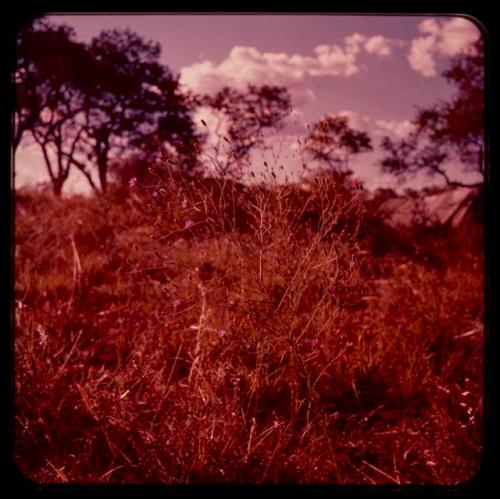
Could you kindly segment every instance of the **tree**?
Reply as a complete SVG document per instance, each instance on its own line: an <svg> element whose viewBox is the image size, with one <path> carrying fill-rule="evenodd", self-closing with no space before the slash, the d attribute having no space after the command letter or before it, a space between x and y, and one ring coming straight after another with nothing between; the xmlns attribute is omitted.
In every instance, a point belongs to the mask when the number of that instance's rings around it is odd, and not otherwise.
<svg viewBox="0 0 500 499"><path fill-rule="evenodd" d="M191 110L187 100L178 88L178 81L165 66L159 63L160 48L158 43L148 42L129 30L104 31L87 45L76 41L74 30L66 26L58 26L42 19L24 27L17 41L17 62L15 71L16 93L15 124L13 143L14 151L25 136L30 135L41 148L55 194L60 195L64 183L68 177L71 166L77 167L86 177L92 187L98 190L89 169L97 168L101 191L106 193L109 164L110 160L124 154L136 154L138 150L149 152L167 142L179 149L184 148L180 166L188 168L193 166L196 153L187 145L197 140L190 114Z"/></svg>
<svg viewBox="0 0 500 499"><path fill-rule="evenodd" d="M213 96L203 96L198 101L200 105L208 106L220 116L215 132L216 137L215 152L215 157L221 168L223 174L230 172L235 175L234 167L248 158L251 150L258 146L264 146L264 131L277 127L291 110L291 101L288 91L283 87L265 85L261 86L248 85L246 92L226 87ZM224 141L227 144L225 154L221 154ZM224 122L227 126L226 134L222 130Z"/></svg>
<svg viewBox="0 0 500 499"><path fill-rule="evenodd" d="M370 151L372 151L371 140L367 133L352 129L349 125L349 119L344 116L327 116L309 127L309 132L305 139L303 147L303 151L306 157L326 165L330 169L338 173L344 173L349 172L349 160L352 155Z"/></svg>
<svg viewBox="0 0 500 499"><path fill-rule="evenodd" d="M87 49L92 61L88 70L98 77L83 89L85 96L84 150L88 159L96 163L102 192L106 192L109 164L111 159L124 152L133 153L133 148L145 150L149 150L165 141L177 147L181 147L195 138L194 128L186 101L178 88L178 81L167 68L159 63L160 49L159 44L145 41L129 29L105 31L93 39Z"/></svg>
<svg viewBox="0 0 500 499"><path fill-rule="evenodd" d="M450 178L444 163L454 160L462 162L465 170L475 171L484 176L484 61L482 40L480 39L467 52L460 54L454 58L449 68L443 72L443 76L456 88L456 93L449 102L439 102L430 107L419 110L413 122L415 130L404 139L396 142L387 137L383 138L381 145L386 154L381 162L382 170L404 177L422 171L430 175L439 175L449 186L464 186L479 185L476 183L470 184Z"/></svg>
<svg viewBox="0 0 500 499"><path fill-rule="evenodd" d="M85 58L85 47L74 40L74 30L65 25L57 26L43 19L24 27L17 38L17 57L14 75L16 86L16 103L14 115L14 123L13 148L15 153L24 136L29 134L40 147L55 194L60 196L64 182L68 177L73 156L82 138L82 131L76 120L83 108L84 96L78 88L87 75L81 71L81 64ZM83 172L92 181L87 172L83 168Z"/></svg>

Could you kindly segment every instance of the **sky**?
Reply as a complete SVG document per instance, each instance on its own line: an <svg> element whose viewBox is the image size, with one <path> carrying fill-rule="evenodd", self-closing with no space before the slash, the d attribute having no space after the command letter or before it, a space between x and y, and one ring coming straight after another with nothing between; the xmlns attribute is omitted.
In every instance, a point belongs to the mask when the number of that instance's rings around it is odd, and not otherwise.
<svg viewBox="0 0 500 499"><path fill-rule="evenodd" d="M450 98L454 90L441 75L452 57L466 50L481 35L473 21L460 17L396 16L296 15L89 15L51 15L52 21L73 26L79 40L87 42L104 29L129 28L145 38L159 42L162 48L161 61L179 76L182 87L197 92L214 93L225 85L243 89L248 83L282 85L288 88L295 109L281 140L285 142L284 162L293 170L294 156L293 149L298 135L305 132L305 126L327 115L343 115L349 117L351 126L370 133L375 151L353 157L351 167L357 177L369 188L396 186L393 177L381 173L376 163L380 159L379 142L384 135L399 139L409 132L416 110ZM35 145L26 145L17 153L15 162L16 186L49 179ZM81 173L75 172L68 181L68 191L86 190L86 182ZM434 180L421 177L410 183L413 188ZM210 116L202 110L196 117L196 123L203 117L210 127ZM471 176L462 176L462 180L476 180ZM451 168L452 176L460 175Z"/></svg>

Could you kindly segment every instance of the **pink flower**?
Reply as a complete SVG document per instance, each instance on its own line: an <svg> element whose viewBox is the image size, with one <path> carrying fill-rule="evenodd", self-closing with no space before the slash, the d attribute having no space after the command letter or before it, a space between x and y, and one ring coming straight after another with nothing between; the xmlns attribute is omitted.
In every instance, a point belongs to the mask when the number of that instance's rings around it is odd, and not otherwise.
<svg viewBox="0 0 500 499"><path fill-rule="evenodd" d="M131 188L135 187L137 184L137 179L136 177L132 177L129 181L128 183Z"/></svg>
<svg viewBox="0 0 500 499"><path fill-rule="evenodd" d="M185 223L184 228L187 229L193 226L194 224L195 223L191 220L187 220Z"/></svg>
<svg viewBox="0 0 500 499"><path fill-rule="evenodd" d="M315 348L319 346L319 339L315 338L317 339L314 339L310 340L310 343L311 347Z"/></svg>
<svg viewBox="0 0 500 499"><path fill-rule="evenodd" d="M217 334L220 339L224 338L226 334L226 331L224 329L220 329L222 330L219 330Z"/></svg>
<svg viewBox="0 0 500 499"><path fill-rule="evenodd" d="M173 300L173 305L174 309L176 309L182 304L182 300L178 298L177 298Z"/></svg>
<svg viewBox="0 0 500 499"><path fill-rule="evenodd" d="M159 195L160 194L156 191L154 191L152 195L154 197L152 198L158 199Z"/></svg>

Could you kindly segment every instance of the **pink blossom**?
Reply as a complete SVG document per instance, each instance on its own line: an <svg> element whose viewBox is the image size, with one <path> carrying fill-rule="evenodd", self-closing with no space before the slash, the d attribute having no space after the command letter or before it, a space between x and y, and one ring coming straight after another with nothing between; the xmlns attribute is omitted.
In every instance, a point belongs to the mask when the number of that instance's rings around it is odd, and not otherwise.
<svg viewBox="0 0 500 499"><path fill-rule="evenodd" d="M315 338L317 339L314 339L310 340L310 343L311 347L315 348L319 346L319 339Z"/></svg>
<svg viewBox="0 0 500 499"><path fill-rule="evenodd" d="M128 183L131 188L135 187L137 184L137 179L136 177L132 177L129 181Z"/></svg>
<svg viewBox="0 0 500 499"><path fill-rule="evenodd" d="M182 304L182 300L178 298L177 298L173 300L173 305L174 309L176 309Z"/></svg>
<svg viewBox="0 0 500 499"><path fill-rule="evenodd" d="M223 329L222 329L218 331L218 337L221 339L225 337L226 333L227 332Z"/></svg>
<svg viewBox="0 0 500 499"><path fill-rule="evenodd" d="M154 191L152 195L154 197L152 198L158 199L159 195L160 194L156 191Z"/></svg>
<svg viewBox="0 0 500 499"><path fill-rule="evenodd" d="M195 223L191 220L187 220L185 223L184 228L187 229L193 226L194 224Z"/></svg>

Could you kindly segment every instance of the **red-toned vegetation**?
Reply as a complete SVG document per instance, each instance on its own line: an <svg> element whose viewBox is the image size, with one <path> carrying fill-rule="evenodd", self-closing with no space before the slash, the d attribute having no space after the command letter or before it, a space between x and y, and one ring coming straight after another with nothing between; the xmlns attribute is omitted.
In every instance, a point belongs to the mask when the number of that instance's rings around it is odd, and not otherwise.
<svg viewBox="0 0 500 499"><path fill-rule="evenodd" d="M468 245L467 234L384 229L362 192L330 177L318 177L306 190L291 186L246 187L227 181L187 177L172 172L161 179L145 178L134 188L114 188L104 197L54 199L30 190L19 191L16 204L16 320L15 331L16 459L25 476L38 482L203 483L207 482L404 484L461 482L475 475L481 462L483 389L483 256L479 245Z"/></svg>

